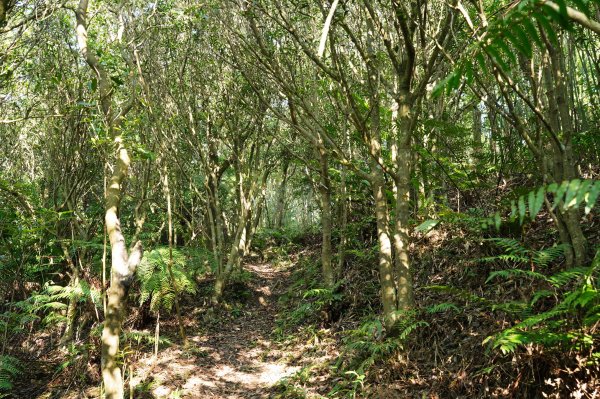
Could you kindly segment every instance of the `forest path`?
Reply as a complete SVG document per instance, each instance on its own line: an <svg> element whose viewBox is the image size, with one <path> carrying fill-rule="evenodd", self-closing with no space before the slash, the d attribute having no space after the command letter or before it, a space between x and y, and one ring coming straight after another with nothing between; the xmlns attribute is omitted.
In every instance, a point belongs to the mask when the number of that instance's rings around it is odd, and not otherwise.
<svg viewBox="0 0 600 399"><path fill-rule="evenodd" d="M181 345L174 345L159 352L158 358L154 359L150 356L140 360L135 367L133 385L143 388L155 398L207 398L230 399L255 399L272 397L271 388L277 381L296 372L300 368L287 363L293 357L272 339L272 332L276 325L276 319L279 312L278 297L284 293L290 282L289 271L276 269L271 263L256 263L243 266L253 275L244 290L234 291L234 295L247 296L244 305L227 310L222 309L213 314L209 308L184 306L183 311L186 321L189 346L186 350ZM169 326L170 331L176 326Z"/></svg>

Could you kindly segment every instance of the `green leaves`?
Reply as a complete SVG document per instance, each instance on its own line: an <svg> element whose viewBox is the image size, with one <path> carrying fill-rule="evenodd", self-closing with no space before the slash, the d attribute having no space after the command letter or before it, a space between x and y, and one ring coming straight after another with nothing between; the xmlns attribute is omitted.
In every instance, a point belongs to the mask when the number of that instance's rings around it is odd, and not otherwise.
<svg viewBox="0 0 600 399"><path fill-rule="evenodd" d="M587 328L594 325L600 318L600 293L595 283L600 265L600 250L598 250L591 266L584 268L573 268L548 277L540 273L518 269L504 270L491 273L488 281L497 277L506 277L529 276L546 281L557 289L563 287L571 287L561 294L562 299L551 309L541 312L534 312L534 305L541 299L559 295L545 289L541 289L533 294L528 307L517 313L525 317L513 326L485 339L482 344L488 344L505 354L515 352L518 347L531 343L549 347L560 345L570 348L589 348L594 343L593 338L589 334Z"/></svg>
<svg viewBox="0 0 600 399"><path fill-rule="evenodd" d="M530 211L530 215L537 215L541 209L544 203L545 196L545 192L544 187L540 187L537 192L531 191L528 196L528 204Z"/></svg>
<svg viewBox="0 0 600 399"><path fill-rule="evenodd" d="M499 260L515 264L532 264L537 266L546 267L551 263L563 255L567 246L563 244L555 245L551 247L539 250L535 250L526 248L517 240L505 238L493 238L485 240L495 244L504 250L503 254L480 259L484 262L493 262ZM511 272L505 274L498 272L492 276L491 274L486 282L488 282L494 277L498 276L509 277ZM545 279L542 275L537 275L533 277ZM515 273L520 273L520 271L515 271Z"/></svg>
<svg viewBox="0 0 600 399"><path fill-rule="evenodd" d="M194 294L196 291L196 284L190 273L193 267L189 267L186 271L187 261L186 256L180 251L176 249L173 250L173 259L172 268L174 281L171 280L168 269L169 255L169 251L168 247L159 247L146 253L136 272L136 275L141 284L140 295L139 300L140 304L150 300L150 306L151 310L156 311L163 309L170 311L173 307L176 291L180 294Z"/></svg>
<svg viewBox="0 0 600 399"><path fill-rule="evenodd" d="M18 358L6 355L2 355L0 358L0 395L2 395L2 392L9 392L13 387L13 381L16 377L22 373L22 365Z"/></svg>
<svg viewBox="0 0 600 399"><path fill-rule="evenodd" d="M572 25L567 13L567 2L563 0L556 1L551 5L546 2L541 2L526 0L521 0L516 7L512 7L508 12L498 13L493 9L488 12L488 26L475 26L473 36L477 39L462 52L463 56L446 78L439 82L434 89L432 95L437 96L444 92L448 94L459 87L460 83L464 77L470 83L473 73L473 64L472 60L476 60L480 70L486 72L488 62L505 73L509 72L512 68L518 65L518 53L530 59L536 50L545 51L545 44L541 37L546 37L553 44L558 43L559 28L568 29ZM573 0L573 6L586 15L590 16L590 9L586 0Z"/></svg>
<svg viewBox="0 0 600 399"><path fill-rule="evenodd" d="M427 233L440 223L440 220L429 219L415 227L415 231L420 232Z"/></svg>
<svg viewBox="0 0 600 399"><path fill-rule="evenodd" d="M585 214L589 214L594 207L600 193L600 181L594 180L583 180L575 179L570 181L565 181L558 185L554 183L547 186L543 186L520 197L512 203L511 219L519 218L519 222L522 224L528 215L530 220L534 220L541 210L545 201L546 195L554 197L553 204L549 209L553 211L559 207L562 211L567 211L571 209L578 208L583 205Z"/></svg>

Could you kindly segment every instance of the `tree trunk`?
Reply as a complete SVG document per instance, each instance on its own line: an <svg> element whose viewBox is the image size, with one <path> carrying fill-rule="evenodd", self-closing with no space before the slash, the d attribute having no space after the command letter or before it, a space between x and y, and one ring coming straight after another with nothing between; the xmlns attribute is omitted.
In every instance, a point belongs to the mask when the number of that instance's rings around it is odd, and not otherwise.
<svg viewBox="0 0 600 399"><path fill-rule="evenodd" d="M133 105L133 100L124 106L115 117L112 108L112 98L113 88L109 77L93 51L88 48L87 16L88 0L80 0L76 12L76 32L79 49L82 56L90 68L95 74L98 80L98 91L101 109L116 151L116 158L114 168L107 187L105 201L105 225L111 247L111 284L106 294L107 304L102 334L101 367L106 399L123 399L124 393L123 380L118 362L119 342L121 328L125 310L125 302L128 288L134 277L136 268L143 256L142 245L139 240L128 254L118 215L118 210L122 195L122 184L127 175L130 164L130 159L121 134L121 124L125 115Z"/></svg>
<svg viewBox="0 0 600 399"><path fill-rule="evenodd" d="M164 175L164 190L166 195L167 203L168 229L169 255L169 259L167 266L169 275L173 289L174 297L174 302L180 337L184 345L187 346L187 339L181 315L179 300L179 292L172 268L173 264L173 247L174 243L172 218L171 199L168 177L168 172L165 166Z"/></svg>
<svg viewBox="0 0 600 399"><path fill-rule="evenodd" d="M102 359L101 363L105 394L107 399L122 399L124 394L123 381L120 368L117 361L119 348L119 338L125 310L125 302L128 288L134 278L135 270L142 257L142 246L139 240L128 255L118 216L118 209L121 198L121 185L127 174L130 161L127 151L123 145L121 137L117 136L115 140L118 155L113 174L110 179L105 202L106 206L105 221L111 249L111 284L107 292L107 310L102 335Z"/></svg>
<svg viewBox="0 0 600 399"><path fill-rule="evenodd" d="M283 223L285 216L285 200L287 188L288 175L289 163L289 156L285 155L285 159L283 160L282 171L282 181L278 191L275 225L274 227L277 229L282 229Z"/></svg>
<svg viewBox="0 0 600 399"><path fill-rule="evenodd" d="M340 174L341 180L338 205L339 209L340 227L340 240L337 253L338 253L338 263L335 271L334 272L334 276L337 280L343 275L346 253L347 237L348 215L348 211L346 177L346 171L344 166L342 166Z"/></svg>
<svg viewBox="0 0 600 399"><path fill-rule="evenodd" d="M318 154L320 162L320 179L318 191L320 195L322 234L322 250L321 254L322 270L325 286L331 288L334 284L334 275L332 265L332 223L331 190L331 184L329 176L329 165L326 151L322 147L315 150Z"/></svg>
<svg viewBox="0 0 600 399"><path fill-rule="evenodd" d="M408 225L409 215L411 169L413 158L411 152L411 136L409 114L411 106L401 99L397 103L396 111L399 124L397 138L397 151L395 163L396 170L394 178L396 207L395 211L394 237L395 269L397 296L397 308L406 310L413 306L413 287L408 248L409 240L409 229Z"/></svg>
<svg viewBox="0 0 600 399"><path fill-rule="evenodd" d="M377 225L378 244L379 254L379 276L381 288L381 296L386 328L393 328L396 322L396 292L393 272L392 247L389 228L388 205L385 190L383 173L374 160L371 161L372 175L372 179L371 183L375 204L375 213Z"/></svg>

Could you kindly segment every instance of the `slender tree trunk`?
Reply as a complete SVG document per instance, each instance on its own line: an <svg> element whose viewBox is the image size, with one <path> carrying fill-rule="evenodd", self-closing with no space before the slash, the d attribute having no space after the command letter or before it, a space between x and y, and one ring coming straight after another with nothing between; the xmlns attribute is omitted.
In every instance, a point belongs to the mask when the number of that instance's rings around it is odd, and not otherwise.
<svg viewBox="0 0 600 399"><path fill-rule="evenodd" d="M410 171L409 167L411 158L410 150L400 146L398 153L398 169L396 173L397 196L396 199L396 211L394 235L395 265L395 273L397 281L397 291L398 309L410 309L413 305L413 288L409 251L409 229L408 225L409 215L410 185Z"/></svg>
<svg viewBox="0 0 600 399"><path fill-rule="evenodd" d="M385 323L388 328L392 328L396 322L396 291L393 271L392 244L390 238L388 205L385 190L383 173L375 163L371 160L372 176L371 184L375 203L375 212L377 227L379 258L379 274L381 289L381 296Z"/></svg>
<svg viewBox="0 0 600 399"><path fill-rule="evenodd" d="M282 181L278 191L277 204L276 213L275 228L280 229L282 228L285 215L285 205L287 186L288 177L289 161L289 157L285 156L282 167Z"/></svg>
<svg viewBox="0 0 600 399"><path fill-rule="evenodd" d="M127 251L118 216L118 208L121 198L121 185L126 176L130 164L130 160L127 151L123 145L121 137L117 136L115 140L118 156L114 170L107 189L105 221L111 249L111 284L107 292L107 310L102 335L102 372L105 394L107 399L122 399L124 394L123 381L120 368L117 361L119 348L119 340L125 309L125 302L128 288L134 276L136 268L142 257L142 244L138 241L129 255Z"/></svg>
<svg viewBox="0 0 600 399"><path fill-rule="evenodd" d="M329 165L326 151L322 148L315 150L318 154L320 162L320 179L318 191L320 195L321 211L322 237L322 250L321 257L323 278L326 287L331 287L335 284L332 263L332 227L333 223L332 218L331 195L331 183L329 175Z"/></svg>
<svg viewBox="0 0 600 399"><path fill-rule="evenodd" d="M122 196L122 185L127 175L130 164L129 154L124 144L120 127L124 116L133 105L133 101L122 108L115 118L112 108L112 85L108 75L96 57L95 52L88 50L87 14L88 0L80 0L76 12L76 31L79 49L83 58L97 77L100 106L113 142L116 157L113 171L108 183L105 200L105 224L111 248L111 284L106 293L107 301L105 317L102 334L101 367L106 399L123 399L124 393L123 379L118 362L119 341L122 323L126 307L125 303L128 288L134 277L136 268L143 256L142 245L139 240L128 254L118 215L118 210Z"/></svg>
<svg viewBox="0 0 600 399"><path fill-rule="evenodd" d="M168 232L169 250L169 260L167 264L168 271L173 289L174 297L174 302L179 330L179 334L184 346L187 346L187 339L181 315L179 300L179 292L174 275L172 267L173 265L173 244L174 246L173 233L172 213L171 204L171 197L168 179L168 172L165 167L164 174L164 188L167 199Z"/></svg>
<svg viewBox="0 0 600 399"><path fill-rule="evenodd" d="M338 248L338 263L334 275L337 280L343 275L346 253L347 237L348 215L348 211L346 177L346 171L344 166L342 166L340 174L341 178L339 198L339 212L338 212L340 223L340 240Z"/></svg>
<svg viewBox="0 0 600 399"><path fill-rule="evenodd" d="M65 344L72 341L74 334L74 329L78 303L80 298L76 291L80 283L79 276L79 270L72 260L68 250L64 244L62 249L71 270L71 281L69 285L70 292L66 316L67 319L65 329L61 340L61 344Z"/></svg>
<svg viewBox="0 0 600 399"><path fill-rule="evenodd" d="M397 130L397 136L395 160L395 173L394 177L395 189L395 213L394 234L395 270L397 294L397 309L410 309L413 305L413 288L409 251L409 229L408 225L409 215L411 169L413 160L411 147L410 106L406 101L408 94L404 93L397 102L395 111L398 115L392 115L394 125Z"/></svg>
<svg viewBox="0 0 600 399"><path fill-rule="evenodd" d="M555 132L562 132L562 143L553 143L553 164L551 169L553 173L553 180L559 183L563 181L574 179L578 177L572 150L571 137L573 133L573 124L568 106L568 94L565 80L564 61L561 47L555 48L553 44L546 40L546 46L548 50L548 59L544 74L548 104L548 118L551 126ZM587 260L587 241L581 228L579 209L573 208L565 211L559 209L556 214L561 241L571 247L565 253L568 267L573 266L583 266Z"/></svg>
<svg viewBox="0 0 600 399"><path fill-rule="evenodd" d="M239 217L236 232L224 267L221 273L217 273L212 300L212 304L218 304L222 297L226 282L228 278L238 261L240 254L243 250L242 242L244 234L246 218L245 216L245 212L239 214Z"/></svg>
<svg viewBox="0 0 600 399"><path fill-rule="evenodd" d="M218 304L221 300L227 279L243 255L245 248L245 243L247 234L246 227L250 213L250 200L253 191L251 186L247 193L244 187L246 183L244 178L240 160L236 164L237 190L239 205L236 228L231 245L225 266L221 272L217 274L215 282L212 300L212 304Z"/></svg>
<svg viewBox="0 0 600 399"><path fill-rule="evenodd" d="M482 138L482 123L481 118L482 114L479 108L479 103L474 105L472 112L473 122L473 163L475 167L479 164L483 147Z"/></svg>

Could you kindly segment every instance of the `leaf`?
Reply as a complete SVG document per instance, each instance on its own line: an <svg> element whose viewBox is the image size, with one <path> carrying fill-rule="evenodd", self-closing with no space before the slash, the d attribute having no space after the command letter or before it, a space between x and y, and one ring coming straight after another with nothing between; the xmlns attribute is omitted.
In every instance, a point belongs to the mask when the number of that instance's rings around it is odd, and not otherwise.
<svg viewBox="0 0 600 399"><path fill-rule="evenodd" d="M440 303L435 305L428 308L427 307L427 312L430 313L438 313L445 312L449 310L455 311L456 313L460 312L460 310L455 304L451 303Z"/></svg>
<svg viewBox="0 0 600 399"><path fill-rule="evenodd" d="M501 222L501 218L498 212L496 212L494 216L494 224L496 228L497 232L498 231L500 230Z"/></svg>
<svg viewBox="0 0 600 399"><path fill-rule="evenodd" d="M592 186L591 187L585 199L586 201L585 212L586 216L592 209L594 207L599 194L600 194L600 181L596 181L594 185Z"/></svg>
<svg viewBox="0 0 600 399"><path fill-rule="evenodd" d="M525 18L522 20L522 24L526 31L530 39L531 39L541 48L545 47L536 28L529 18Z"/></svg>
<svg viewBox="0 0 600 399"><path fill-rule="evenodd" d="M576 207L578 207L583 203L585 198L589 195L589 190L593 183L593 181L591 180L584 180L581 184L578 190L575 200Z"/></svg>
<svg viewBox="0 0 600 399"><path fill-rule="evenodd" d="M516 219L517 213L517 208L515 200L511 201L511 213L509 214L509 218L512 222L513 221Z"/></svg>
<svg viewBox="0 0 600 399"><path fill-rule="evenodd" d="M426 233L433 229L434 227L438 225L440 221L432 219L428 219L419 225L415 228L415 231L420 232Z"/></svg>
<svg viewBox="0 0 600 399"><path fill-rule="evenodd" d="M541 209L543 205L545 196L545 189L543 186L538 189L537 194L533 191L530 191L528 201L530 216L531 220L534 220L537 215Z"/></svg>
<svg viewBox="0 0 600 399"><path fill-rule="evenodd" d="M546 3L542 4L544 10L546 15L548 16L562 27L568 30L569 26L569 20L567 15L566 4L563 0L555 0L555 3L559 4L559 11L557 11L551 6Z"/></svg>
<svg viewBox="0 0 600 399"><path fill-rule="evenodd" d="M554 28L548 20L545 14L541 13L533 13L533 17L537 19L538 22L542 27L548 38L553 45L558 45L558 38Z"/></svg>
<svg viewBox="0 0 600 399"><path fill-rule="evenodd" d="M487 68L484 55L483 54L481 51L478 51L475 57L480 67L485 74L487 72Z"/></svg>
<svg viewBox="0 0 600 399"><path fill-rule="evenodd" d="M509 28L504 32L506 37L511 43L514 46L524 55L531 58L533 52L532 47L525 33L519 25L516 25L511 32Z"/></svg>
<svg viewBox="0 0 600 399"><path fill-rule="evenodd" d="M504 61L502 57L499 49L494 46L494 45L491 44L487 46L486 45L485 49L488 54L496 63L503 71L508 72L510 68L508 64Z"/></svg>
<svg viewBox="0 0 600 399"><path fill-rule="evenodd" d="M563 210L567 210L578 205L576 203L576 198L581 182L579 179L574 179L568 184L568 188L566 192L566 196L563 205Z"/></svg>
<svg viewBox="0 0 600 399"><path fill-rule="evenodd" d="M563 181L557 189L556 192L554 202L552 209L555 209L560 203L563 199L563 197L569 185L569 181Z"/></svg>
<svg viewBox="0 0 600 399"><path fill-rule="evenodd" d="M513 63L517 63L517 59L514 50L510 49L510 48L503 39L499 39L495 43L499 48Z"/></svg>
<svg viewBox="0 0 600 399"><path fill-rule="evenodd" d="M526 208L525 201L523 196L520 196L518 200L518 204L519 216L520 224L524 224L523 223L526 213Z"/></svg>

